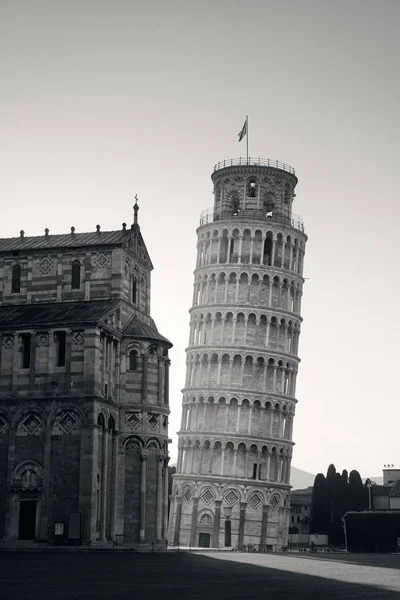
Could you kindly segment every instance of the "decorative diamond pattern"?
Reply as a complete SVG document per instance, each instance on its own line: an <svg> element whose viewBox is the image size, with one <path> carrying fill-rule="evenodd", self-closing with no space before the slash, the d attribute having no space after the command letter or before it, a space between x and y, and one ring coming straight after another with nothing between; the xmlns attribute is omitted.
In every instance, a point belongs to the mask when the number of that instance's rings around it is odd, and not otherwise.
<svg viewBox="0 0 400 600"><path fill-rule="evenodd" d="M190 488L187 488L185 492L184 493L184 497L186 502L189 503L192 497L192 492Z"/></svg>
<svg viewBox="0 0 400 600"><path fill-rule="evenodd" d="M279 497L278 499L277 495L273 495L270 501L271 508L272 510L276 510L276 509L279 505Z"/></svg>
<svg viewBox="0 0 400 600"><path fill-rule="evenodd" d="M207 505L209 504L215 499L216 495L214 491L210 488L206 488L200 496L203 502Z"/></svg>
<svg viewBox="0 0 400 600"><path fill-rule="evenodd" d="M35 414L34 413L30 413L24 420L22 423L23 428L24 428L29 435L33 435L40 427L42 423L41 419Z"/></svg>
<svg viewBox="0 0 400 600"><path fill-rule="evenodd" d="M7 349L11 349L13 347L14 343L14 336L12 335L3 335L2 342L3 347Z"/></svg>
<svg viewBox="0 0 400 600"><path fill-rule="evenodd" d="M148 422L150 427L152 431L155 431L157 429L158 425L158 416L155 414L151 413L148 419Z"/></svg>
<svg viewBox="0 0 400 600"><path fill-rule="evenodd" d="M42 274L47 274L54 266L54 264L52 260L47 257L45 257L39 261L37 265Z"/></svg>
<svg viewBox="0 0 400 600"><path fill-rule="evenodd" d="M261 494L258 492L254 492L249 496L248 500L248 502L252 507L253 509L257 509L259 507L263 500Z"/></svg>
<svg viewBox="0 0 400 600"><path fill-rule="evenodd" d="M72 338L74 342L74 344L79 346L80 345L84 342L84 335L82 332L78 331L73 334Z"/></svg>
<svg viewBox="0 0 400 600"><path fill-rule="evenodd" d="M61 417L58 424L61 430L66 434L68 434L72 432L72 430L76 428L78 424L78 421L74 414L68 411Z"/></svg>
<svg viewBox="0 0 400 600"><path fill-rule="evenodd" d="M225 491L224 498L225 500L229 506L232 506L236 504L240 499L240 495L236 490L232 489Z"/></svg>
<svg viewBox="0 0 400 600"><path fill-rule="evenodd" d="M133 430L137 429L142 422L142 418L141 413L131 413L127 418L126 420L128 424Z"/></svg>
<svg viewBox="0 0 400 600"><path fill-rule="evenodd" d="M108 263L108 261L107 257L103 254L101 253L96 257L94 261L96 265L100 268L104 268Z"/></svg>
<svg viewBox="0 0 400 600"><path fill-rule="evenodd" d="M47 347L49 344L49 335L46 333L39 333L36 338L37 346L40 347Z"/></svg>
<svg viewBox="0 0 400 600"><path fill-rule="evenodd" d="M6 422L1 416L0 418L0 434L6 432L7 426Z"/></svg>
<svg viewBox="0 0 400 600"><path fill-rule="evenodd" d="M158 358L156 352L150 352L148 356L148 359L149 363L156 363L158 362Z"/></svg>

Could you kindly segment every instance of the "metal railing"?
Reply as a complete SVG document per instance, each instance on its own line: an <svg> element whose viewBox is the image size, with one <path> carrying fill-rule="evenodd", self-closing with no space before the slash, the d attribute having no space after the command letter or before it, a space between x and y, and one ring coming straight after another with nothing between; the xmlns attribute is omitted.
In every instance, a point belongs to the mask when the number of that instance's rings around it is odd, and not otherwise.
<svg viewBox="0 0 400 600"><path fill-rule="evenodd" d="M293 167L292 167L286 163L281 162L277 160L268 159L264 159L259 157L254 158L254 157L245 158L240 157L238 158L226 159L215 164L214 168L214 172L221 169L232 166L262 166L271 167L283 170L292 174L295 175L295 171Z"/></svg>
<svg viewBox="0 0 400 600"><path fill-rule="evenodd" d="M277 223L286 226L292 227L304 233L304 222L300 216L292 213L290 217L280 214L268 214L267 216L263 210L244 210L234 213L226 211L219 213L215 211L214 207L203 210L200 216L200 226L219 221L236 221L239 223L249 221L259 221L271 223Z"/></svg>

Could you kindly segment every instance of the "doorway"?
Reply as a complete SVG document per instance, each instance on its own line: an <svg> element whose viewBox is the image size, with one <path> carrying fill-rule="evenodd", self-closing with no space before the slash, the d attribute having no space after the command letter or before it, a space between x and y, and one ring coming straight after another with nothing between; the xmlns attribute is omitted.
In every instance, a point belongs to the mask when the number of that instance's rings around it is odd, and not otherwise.
<svg viewBox="0 0 400 600"><path fill-rule="evenodd" d="M21 500L20 503L19 528L19 540L32 540L35 538L36 528L36 514L37 500Z"/></svg>
<svg viewBox="0 0 400 600"><path fill-rule="evenodd" d="M199 547L205 548L209 548L210 546L210 534L208 533L200 533L199 536Z"/></svg>

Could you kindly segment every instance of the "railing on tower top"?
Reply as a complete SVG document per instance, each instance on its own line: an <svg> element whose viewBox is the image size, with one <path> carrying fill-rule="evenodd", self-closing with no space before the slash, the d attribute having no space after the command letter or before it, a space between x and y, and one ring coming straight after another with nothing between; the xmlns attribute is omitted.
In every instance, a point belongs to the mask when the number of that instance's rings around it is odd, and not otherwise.
<svg viewBox="0 0 400 600"><path fill-rule="evenodd" d="M221 169L232 166L245 166L250 165L265 166L280 169L295 175L295 171L294 168L287 164L276 160L250 157L248 158L242 158L238 158L228 159L217 163L214 167L214 172Z"/></svg>
<svg viewBox="0 0 400 600"><path fill-rule="evenodd" d="M247 221L267 221L273 223L277 223L292 227L304 233L304 222L300 216L292 213L290 217L280 214L271 214L270 212L267 216L263 210L242 210L235 214L225 211L220 214L218 214L213 207L203 210L200 216L200 226L219 221L236 221L240 222Z"/></svg>

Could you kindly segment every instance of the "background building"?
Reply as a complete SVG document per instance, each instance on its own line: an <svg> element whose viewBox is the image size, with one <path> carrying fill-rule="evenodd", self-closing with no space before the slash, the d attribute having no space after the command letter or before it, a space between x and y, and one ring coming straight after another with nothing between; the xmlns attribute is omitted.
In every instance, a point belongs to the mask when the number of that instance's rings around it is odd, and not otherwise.
<svg viewBox="0 0 400 600"><path fill-rule="evenodd" d="M297 178L291 166L275 161L235 159L216 164L212 178L214 189L214 206L202 213L198 231L198 250L190 324L190 337L187 352L187 374L184 391L177 469L174 480L170 522L169 542L176 545L241 547L245 544L278 548L286 545L289 515L290 468L293 444L292 437L301 317L300 308L303 283L303 261L307 237L301 219L291 213Z"/></svg>
<svg viewBox="0 0 400 600"><path fill-rule="evenodd" d="M300 490L291 490L291 505L289 527L289 534L302 534L309 535L310 531L311 503L312 495L312 487Z"/></svg>
<svg viewBox="0 0 400 600"><path fill-rule="evenodd" d="M376 510L380 511L385 510L400 510L400 469L395 469L392 467L385 467L383 470L383 485L377 485L373 483L369 485L369 504L372 510Z"/></svg>
<svg viewBox="0 0 400 600"><path fill-rule="evenodd" d="M11 238L0 241L0 539L54 539L55 532L71 540L89 542L111 539L133 543L166 538L168 495L168 375L170 342L159 334L150 314L150 274L153 267L138 225L136 203L134 223L129 229L124 223L120 231L102 232L98 225L95 232L77 234L73 226L68 234L52 236L46 228L44 236Z"/></svg>

